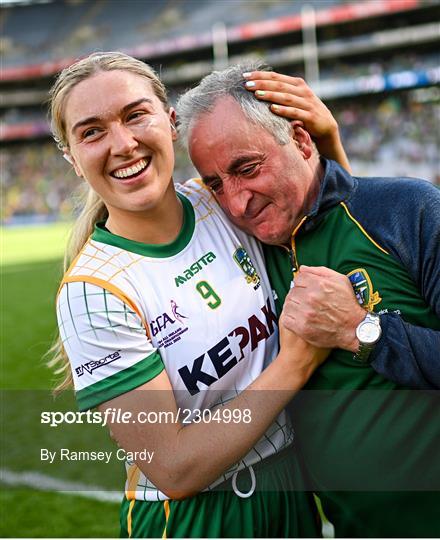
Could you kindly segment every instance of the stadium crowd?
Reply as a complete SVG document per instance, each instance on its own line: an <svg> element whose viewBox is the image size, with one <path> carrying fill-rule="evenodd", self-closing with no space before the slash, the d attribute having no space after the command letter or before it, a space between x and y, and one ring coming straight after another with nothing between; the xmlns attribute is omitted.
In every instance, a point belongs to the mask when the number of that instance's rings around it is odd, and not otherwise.
<svg viewBox="0 0 440 540"><path fill-rule="evenodd" d="M19 216L24 222L27 216L37 215L41 218L45 216L54 219L70 217L73 208L72 195L78 186L78 182L73 172L68 173L68 168L61 155L52 142L46 142L41 144L11 146L3 149L0 155L0 163L3 187L2 222L6 224L12 220L14 216Z"/></svg>
<svg viewBox="0 0 440 540"><path fill-rule="evenodd" d="M406 94L396 94L379 99L373 98L355 102L336 103L331 106L341 127L343 141L356 175L410 176L423 178L440 185L438 150L440 136L437 127L440 121L439 92L434 88L418 92L429 92L430 100L437 95L437 102L410 99ZM75 204L75 197L81 184L52 142L8 146L2 150L0 161L4 189L2 222L6 224L19 222L36 215L50 219L68 219L72 214ZM183 151L177 151L175 181L181 181L195 174Z"/></svg>
<svg viewBox="0 0 440 540"><path fill-rule="evenodd" d="M440 96L438 89L416 91L420 97L424 96L437 97L437 102L424 103L410 98L405 94L394 94L380 100L372 99L354 103L345 102L343 106L336 105L332 108L341 128L344 144L351 161L355 174L362 176L414 176L426 179L436 184L440 183L440 165L438 151L440 140L438 128L440 117L440 108L438 103Z"/></svg>
<svg viewBox="0 0 440 540"><path fill-rule="evenodd" d="M53 142L48 142L8 146L0 151L0 166L2 182L3 199L1 220L2 224L18 224L39 221L67 220L72 217L78 200L81 196L83 184L76 176L70 165L64 161L62 155ZM177 154L175 180L180 181L194 175L194 170L181 149Z"/></svg>

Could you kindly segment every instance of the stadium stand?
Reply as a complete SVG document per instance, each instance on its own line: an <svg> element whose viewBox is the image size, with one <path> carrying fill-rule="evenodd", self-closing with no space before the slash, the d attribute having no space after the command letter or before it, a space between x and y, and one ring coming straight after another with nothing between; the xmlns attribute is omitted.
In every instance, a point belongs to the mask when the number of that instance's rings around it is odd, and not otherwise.
<svg viewBox="0 0 440 540"><path fill-rule="evenodd" d="M440 99L440 90L436 89L414 91L410 94L394 94L379 101L371 100L335 105L334 111L342 130L342 136L355 173L360 176L416 176L428 179L440 185L439 154L440 138L439 134L440 110L438 103ZM431 102L425 103L424 99L435 100L437 104Z"/></svg>
<svg viewBox="0 0 440 540"><path fill-rule="evenodd" d="M127 2L111 0L59 0L50 3L3 8L1 23L3 37L10 45L4 59L7 65L27 64L33 62L46 62L72 55L81 55L95 49L105 50L117 46L118 49L132 47L158 39L163 40L209 31L213 21L219 20L229 26L259 22L300 13L302 2L263 0L252 2L245 0L224 0L220 2L212 0L171 0L164 2L131 0ZM309 4L320 10L323 5L322 0L310 0ZM339 0L325 0L326 7L344 3Z"/></svg>
<svg viewBox="0 0 440 540"><path fill-rule="evenodd" d="M255 2L248 0L167 0L161 1L60 0L41 3L28 2L25 6L3 3L0 12L2 75L0 86L0 128L2 180L5 192L2 223L15 223L36 214L52 220L68 216L74 207L69 197L79 184L72 173L66 173L66 164L49 140L50 136L43 103L56 72L74 59L95 50L120 49L146 60L159 71L170 90L171 100L213 68L216 62L213 52L213 24L218 21L225 25L230 62L234 63L245 57L260 58L286 73L302 76L306 73L302 39L301 10L304 2L262 0ZM384 0L376 1L314 0L306 3L315 9L317 44L320 73L320 81L308 81L334 111L340 124L344 141L355 172L360 175L406 175L423 177L440 184L438 151L439 143L440 89L439 33L440 4L434 1L416 0ZM184 154L179 150L175 180L182 180L194 173Z"/></svg>

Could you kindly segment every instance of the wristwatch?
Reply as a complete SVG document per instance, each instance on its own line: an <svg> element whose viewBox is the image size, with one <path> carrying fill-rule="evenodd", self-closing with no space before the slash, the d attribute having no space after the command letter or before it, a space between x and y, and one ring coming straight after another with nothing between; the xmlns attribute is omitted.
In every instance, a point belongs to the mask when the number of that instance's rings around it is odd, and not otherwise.
<svg viewBox="0 0 440 540"><path fill-rule="evenodd" d="M371 352L373 350L374 346L380 339L382 332L380 322L380 316L377 314L372 312L368 312L364 320L356 327L356 336L358 339L360 344L357 352L354 356L355 359L363 363L367 363Z"/></svg>

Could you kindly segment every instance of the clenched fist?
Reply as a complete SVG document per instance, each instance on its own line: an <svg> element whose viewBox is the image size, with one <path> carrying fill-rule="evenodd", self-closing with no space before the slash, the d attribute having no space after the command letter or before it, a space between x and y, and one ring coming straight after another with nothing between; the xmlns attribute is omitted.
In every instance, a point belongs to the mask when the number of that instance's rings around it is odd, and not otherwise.
<svg viewBox="0 0 440 540"><path fill-rule="evenodd" d="M281 322L284 326L315 346L325 348L339 348L354 352L358 351L359 343L355 334L356 328L366 315L366 311L359 305L348 277L325 267L313 267L301 266L295 278L295 285L290 291L285 300Z"/></svg>

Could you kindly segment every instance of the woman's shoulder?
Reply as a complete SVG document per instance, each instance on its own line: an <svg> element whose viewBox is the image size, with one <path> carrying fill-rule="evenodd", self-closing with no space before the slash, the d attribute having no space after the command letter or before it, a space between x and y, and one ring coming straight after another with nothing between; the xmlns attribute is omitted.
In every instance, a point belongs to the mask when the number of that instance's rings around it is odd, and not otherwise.
<svg viewBox="0 0 440 540"><path fill-rule="evenodd" d="M186 197L194 204L201 200L210 205L216 208L219 208L219 206L213 195L211 191L203 182L200 178L192 178L182 183L176 183L176 191L182 195Z"/></svg>

